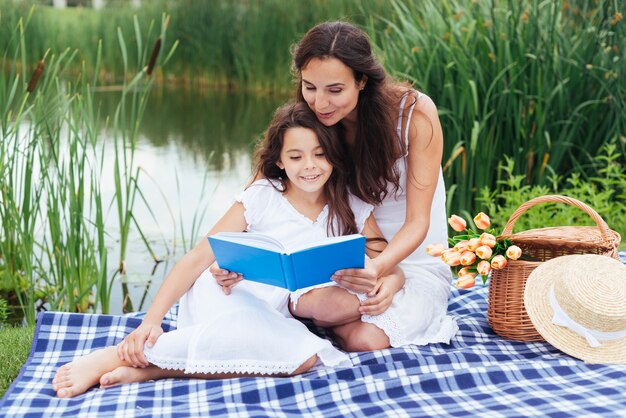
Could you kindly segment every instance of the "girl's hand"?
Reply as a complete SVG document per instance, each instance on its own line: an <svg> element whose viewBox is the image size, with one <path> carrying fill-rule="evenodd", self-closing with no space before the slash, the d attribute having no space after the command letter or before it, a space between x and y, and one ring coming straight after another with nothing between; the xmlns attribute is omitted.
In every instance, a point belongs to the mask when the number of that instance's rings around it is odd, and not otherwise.
<svg viewBox="0 0 626 418"><path fill-rule="evenodd" d="M147 343L148 347L152 347L156 342L156 340L164 333L160 325L161 324L142 323L137 329L136 329L126 336L122 342L118 344L117 349L120 360L129 362L134 367L147 367L149 364L144 354L144 344Z"/></svg>
<svg viewBox="0 0 626 418"><path fill-rule="evenodd" d="M392 302L395 291L394 286L387 281L388 280L381 279L376 286L373 292L374 296L362 302L359 311L362 315L377 315L382 313L388 309Z"/></svg>
<svg viewBox="0 0 626 418"><path fill-rule="evenodd" d="M231 289L239 282L243 280L243 276L239 274L222 269L218 266L217 261L211 265L209 270L213 276L219 286L221 286L224 294L228 295L231 293Z"/></svg>
<svg viewBox="0 0 626 418"><path fill-rule="evenodd" d="M377 284L379 274L374 263L368 258L365 259L365 268L361 269L346 269L337 271L332 277L331 279L343 287L358 293L364 293L373 294Z"/></svg>

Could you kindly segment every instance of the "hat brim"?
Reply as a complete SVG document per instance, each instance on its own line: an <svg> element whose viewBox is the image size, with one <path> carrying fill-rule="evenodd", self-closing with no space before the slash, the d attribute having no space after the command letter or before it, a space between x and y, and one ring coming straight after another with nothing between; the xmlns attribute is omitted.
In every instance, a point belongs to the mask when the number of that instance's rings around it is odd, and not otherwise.
<svg viewBox="0 0 626 418"><path fill-rule="evenodd" d="M619 276L626 277L626 267L618 261L606 256L588 255L571 255L554 258L540 265L529 276L525 285L524 302L527 313L538 333L549 343L565 353L589 363L612 364L626 364L626 337L609 341L603 341L600 347L591 347L584 337L565 327L552 323L554 311L550 303L550 292L553 284L558 277L563 277L567 278L583 269L592 269L597 268L598 261L597 257L602 257L601 261L603 267L609 266L615 275L617 269L621 269ZM606 274L606 268L602 268L596 274Z"/></svg>

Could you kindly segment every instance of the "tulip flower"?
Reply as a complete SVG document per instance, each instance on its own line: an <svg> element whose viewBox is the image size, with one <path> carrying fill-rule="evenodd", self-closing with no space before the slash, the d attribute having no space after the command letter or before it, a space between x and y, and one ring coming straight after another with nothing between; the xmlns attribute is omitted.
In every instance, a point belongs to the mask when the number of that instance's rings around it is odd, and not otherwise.
<svg viewBox="0 0 626 418"><path fill-rule="evenodd" d="M450 266L456 266L460 264L461 260L461 254L455 250L453 249L448 249L450 250L446 250L442 253L441 257L445 264L446 264Z"/></svg>
<svg viewBox="0 0 626 418"><path fill-rule="evenodd" d="M489 259L492 255L492 250L489 246L485 245L483 245L476 249L476 254L480 259L485 260Z"/></svg>
<svg viewBox="0 0 626 418"><path fill-rule="evenodd" d="M445 249L443 245L438 243L434 244L429 244L425 249L426 254L427 254L434 257L440 257Z"/></svg>
<svg viewBox="0 0 626 418"><path fill-rule="evenodd" d="M467 251L468 241L469 240L464 240L459 242L453 247L453 248L460 253Z"/></svg>
<svg viewBox="0 0 626 418"><path fill-rule="evenodd" d="M462 289L467 289L472 287L475 285L475 281L474 277L466 276L462 277L458 277L460 278L456 281L456 287Z"/></svg>
<svg viewBox="0 0 626 418"><path fill-rule="evenodd" d="M492 248L496 245L496 238L494 235L487 233L482 233L480 236L480 240L482 245L486 245Z"/></svg>
<svg viewBox="0 0 626 418"><path fill-rule="evenodd" d="M449 225L451 226L454 231L460 232L465 230L467 226L466 221L462 218L456 215L452 215L448 220Z"/></svg>
<svg viewBox="0 0 626 418"><path fill-rule="evenodd" d="M461 259L460 261L462 265L467 266L471 265L475 262L476 258L476 254L470 251L466 251L462 253L461 254Z"/></svg>
<svg viewBox="0 0 626 418"><path fill-rule="evenodd" d="M504 256L500 255L495 255L491 261L491 268L494 269L499 270L504 268L507 264L507 260Z"/></svg>
<svg viewBox="0 0 626 418"><path fill-rule="evenodd" d="M489 216L482 212L478 213L473 219L474 223L478 229L485 230L490 227L490 220Z"/></svg>
<svg viewBox="0 0 626 418"><path fill-rule="evenodd" d="M468 241L467 246L467 250L472 251L476 251L476 250L481 244L480 239L478 238L472 238Z"/></svg>
<svg viewBox="0 0 626 418"><path fill-rule="evenodd" d="M506 255L509 259L513 260L517 260L522 254L522 251L518 246L512 245L506 250Z"/></svg>
<svg viewBox="0 0 626 418"><path fill-rule="evenodd" d="M464 267L460 269L457 274L459 278L470 277L474 278L477 274L476 272L469 271L469 267Z"/></svg>
<svg viewBox="0 0 626 418"><path fill-rule="evenodd" d="M489 262L490 261L482 260L484 261L480 261L477 265L477 269L478 273L479 274L483 276L487 276L491 271L491 266Z"/></svg>

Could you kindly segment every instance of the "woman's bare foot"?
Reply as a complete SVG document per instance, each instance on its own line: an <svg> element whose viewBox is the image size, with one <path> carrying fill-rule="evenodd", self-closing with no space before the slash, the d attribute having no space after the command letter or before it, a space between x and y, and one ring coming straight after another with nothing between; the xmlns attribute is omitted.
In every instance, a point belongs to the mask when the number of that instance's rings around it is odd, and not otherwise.
<svg viewBox="0 0 626 418"><path fill-rule="evenodd" d="M156 379L165 375L164 371L155 366L149 366L145 368L137 368L126 366L122 366L102 375L99 381L102 388L105 388L121 384L140 382Z"/></svg>
<svg viewBox="0 0 626 418"><path fill-rule="evenodd" d="M53 389L57 392L57 396L61 398L67 398L76 396L85 392L90 388L98 383L101 377L106 373L126 364L125 362L121 361L117 355L117 348L113 346L92 352L60 367L57 371L53 381Z"/></svg>

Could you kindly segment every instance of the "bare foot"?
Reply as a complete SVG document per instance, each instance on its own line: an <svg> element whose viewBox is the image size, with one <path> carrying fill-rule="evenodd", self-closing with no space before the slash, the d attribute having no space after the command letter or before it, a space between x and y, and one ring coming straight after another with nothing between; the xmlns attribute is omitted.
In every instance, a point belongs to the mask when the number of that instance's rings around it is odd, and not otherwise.
<svg viewBox="0 0 626 418"><path fill-rule="evenodd" d="M52 383L53 389L57 392L57 396L61 398L67 398L76 396L85 392L93 386L97 384L102 376L106 373L119 367L126 364L117 357L117 348L112 346L92 352L60 367L57 371Z"/></svg>
<svg viewBox="0 0 626 418"><path fill-rule="evenodd" d="M141 382L158 378L159 372L164 372L156 366L149 366L145 368L135 368L127 366L121 366L103 375L100 379L100 384L102 388L105 388L121 384Z"/></svg>

